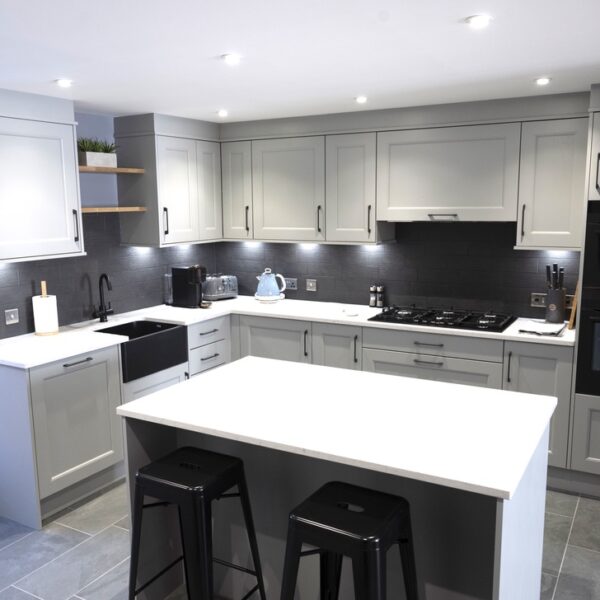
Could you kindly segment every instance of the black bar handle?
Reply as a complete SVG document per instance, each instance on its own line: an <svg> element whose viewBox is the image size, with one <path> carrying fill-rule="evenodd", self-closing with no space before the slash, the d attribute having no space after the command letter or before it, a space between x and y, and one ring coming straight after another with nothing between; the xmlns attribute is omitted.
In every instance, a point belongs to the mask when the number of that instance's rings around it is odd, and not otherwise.
<svg viewBox="0 0 600 600"><path fill-rule="evenodd" d="M358 335L355 335L354 338L354 363L358 363L357 350Z"/></svg>
<svg viewBox="0 0 600 600"><path fill-rule="evenodd" d="M600 194L600 183L599 179L600 175L600 153L599 151L597 158L597 165L595 182L595 186L598 193Z"/></svg>
<svg viewBox="0 0 600 600"><path fill-rule="evenodd" d="M510 383L511 381L511 366L512 352L511 350L508 354L507 374L507 382Z"/></svg>
<svg viewBox="0 0 600 600"><path fill-rule="evenodd" d="M419 359L413 359L414 363L419 364L434 366L443 366L444 363L441 361L427 361Z"/></svg>
<svg viewBox="0 0 600 600"><path fill-rule="evenodd" d="M308 357L307 341L308 335L308 330L305 330L304 333L304 356L307 357Z"/></svg>
<svg viewBox="0 0 600 600"><path fill-rule="evenodd" d="M72 211L74 217L75 225L75 231L74 240L75 242L79 242L80 236L79 230L78 211L74 209Z"/></svg>
<svg viewBox="0 0 600 600"><path fill-rule="evenodd" d="M199 333L200 336L203 336L215 333L219 331L219 330L220 329L216 328L209 331Z"/></svg>
<svg viewBox="0 0 600 600"><path fill-rule="evenodd" d="M190 375L188 371L184 372L184 376L185 380L189 380L190 379Z"/></svg>
<svg viewBox="0 0 600 600"><path fill-rule="evenodd" d="M372 205L369 204L368 207L367 222L367 226L368 234L370 235L372 230L371 227L371 219Z"/></svg>
<svg viewBox="0 0 600 600"><path fill-rule="evenodd" d="M245 229L248 233L250 231L249 222L249 206L245 206Z"/></svg>
<svg viewBox="0 0 600 600"><path fill-rule="evenodd" d="M523 204L522 208L521 223L521 241L522 241L525 235L524 219L525 219L526 204Z"/></svg>
<svg viewBox="0 0 600 600"><path fill-rule="evenodd" d="M93 360L93 357L86 357L88 358L71 363L67 363L63 364L63 368L67 368L82 364L89 362Z"/></svg>
<svg viewBox="0 0 600 600"><path fill-rule="evenodd" d="M414 345L418 346L429 347L443 348L445 344L441 343L426 343L424 342L414 341Z"/></svg>
<svg viewBox="0 0 600 600"><path fill-rule="evenodd" d="M219 356L220 354L218 353L216 353L212 355L204 358L201 358L201 361L205 361L213 359Z"/></svg>
<svg viewBox="0 0 600 600"><path fill-rule="evenodd" d="M317 207L317 232L320 233L321 233L320 217L320 213L322 209L322 207L323 206L319 205Z"/></svg>
<svg viewBox="0 0 600 600"><path fill-rule="evenodd" d="M169 233L169 222L168 209L167 207L163 207L163 224L167 223L166 224L164 230L164 235L168 235Z"/></svg>

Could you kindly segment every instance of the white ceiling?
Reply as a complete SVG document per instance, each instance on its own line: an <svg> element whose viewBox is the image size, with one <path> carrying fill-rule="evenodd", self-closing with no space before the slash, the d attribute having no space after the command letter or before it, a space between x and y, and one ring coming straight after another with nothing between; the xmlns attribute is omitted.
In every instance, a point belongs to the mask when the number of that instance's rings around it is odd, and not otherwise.
<svg viewBox="0 0 600 600"><path fill-rule="evenodd" d="M74 99L78 110L114 114L154 112L218 121L217 109L228 108L231 121L339 112L588 90L591 83L600 82L600 0L327 0L0 0L0 87ZM489 12L495 18L488 30L474 31L461 23L465 16ZM217 57L231 51L243 55L241 66L229 68ZM70 90L61 90L52 82L61 76L76 81ZM553 77L551 84L541 90L532 81L542 75ZM353 100L359 93L369 96L369 103L359 106Z"/></svg>

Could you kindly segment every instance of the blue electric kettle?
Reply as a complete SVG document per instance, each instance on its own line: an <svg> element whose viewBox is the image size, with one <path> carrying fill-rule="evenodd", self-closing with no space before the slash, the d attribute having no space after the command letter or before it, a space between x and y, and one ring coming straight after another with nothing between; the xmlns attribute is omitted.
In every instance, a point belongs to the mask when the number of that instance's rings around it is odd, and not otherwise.
<svg viewBox="0 0 600 600"><path fill-rule="evenodd" d="M280 274L273 274L270 268L265 268L263 274L257 277L259 282L257 287L256 296L258 298L279 298L281 293L286 289L285 278ZM277 281L278 277L281 281L282 288L280 288Z"/></svg>

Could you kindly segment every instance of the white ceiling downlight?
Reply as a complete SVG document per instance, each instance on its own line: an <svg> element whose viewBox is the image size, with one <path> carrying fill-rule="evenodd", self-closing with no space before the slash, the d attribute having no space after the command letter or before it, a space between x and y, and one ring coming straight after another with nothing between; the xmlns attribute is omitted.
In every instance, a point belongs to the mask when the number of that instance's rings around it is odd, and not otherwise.
<svg viewBox="0 0 600 600"><path fill-rule="evenodd" d="M225 109L220 109L217 111L217 115L221 118L226 118L228 115L228 111Z"/></svg>
<svg viewBox="0 0 600 600"><path fill-rule="evenodd" d="M548 76L545 76L535 79L535 83L539 86L544 86L548 85L551 81L551 78L547 77Z"/></svg>
<svg viewBox="0 0 600 600"><path fill-rule="evenodd" d="M63 78L59 78L55 80L55 84L59 87L64 88L69 88L72 86L73 82L72 80Z"/></svg>
<svg viewBox="0 0 600 600"><path fill-rule="evenodd" d="M233 53L227 53L222 55L221 56L221 57L224 63L229 66L237 66L239 65L241 61L241 57L239 54Z"/></svg>
<svg viewBox="0 0 600 600"><path fill-rule="evenodd" d="M356 103L360 104L364 104L366 103L368 99L367 96L363 95L360 95L355 98Z"/></svg>
<svg viewBox="0 0 600 600"><path fill-rule="evenodd" d="M492 18L490 15L482 14L472 15L464 19L465 23L472 29L479 30L488 27L492 20Z"/></svg>

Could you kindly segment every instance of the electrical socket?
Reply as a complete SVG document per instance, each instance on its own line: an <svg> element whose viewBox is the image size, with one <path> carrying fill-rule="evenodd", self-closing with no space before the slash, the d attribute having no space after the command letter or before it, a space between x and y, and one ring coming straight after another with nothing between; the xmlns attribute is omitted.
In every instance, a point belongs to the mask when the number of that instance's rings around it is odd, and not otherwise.
<svg viewBox="0 0 600 600"><path fill-rule="evenodd" d="M19 312L18 308L13 309L5 310L5 324L7 325L11 325L19 323Z"/></svg>
<svg viewBox="0 0 600 600"><path fill-rule="evenodd" d="M306 290L309 291L316 292L317 290L317 280L315 279L306 279Z"/></svg>
<svg viewBox="0 0 600 600"><path fill-rule="evenodd" d="M298 290L298 282L297 278L287 278L287 277L283 279L285 279L286 289L291 290Z"/></svg>
<svg viewBox="0 0 600 600"><path fill-rule="evenodd" d="M544 308L546 305L546 293L531 293L530 298L530 306ZM566 295L565 302L565 308L570 309L572 306L574 298L574 295Z"/></svg>

